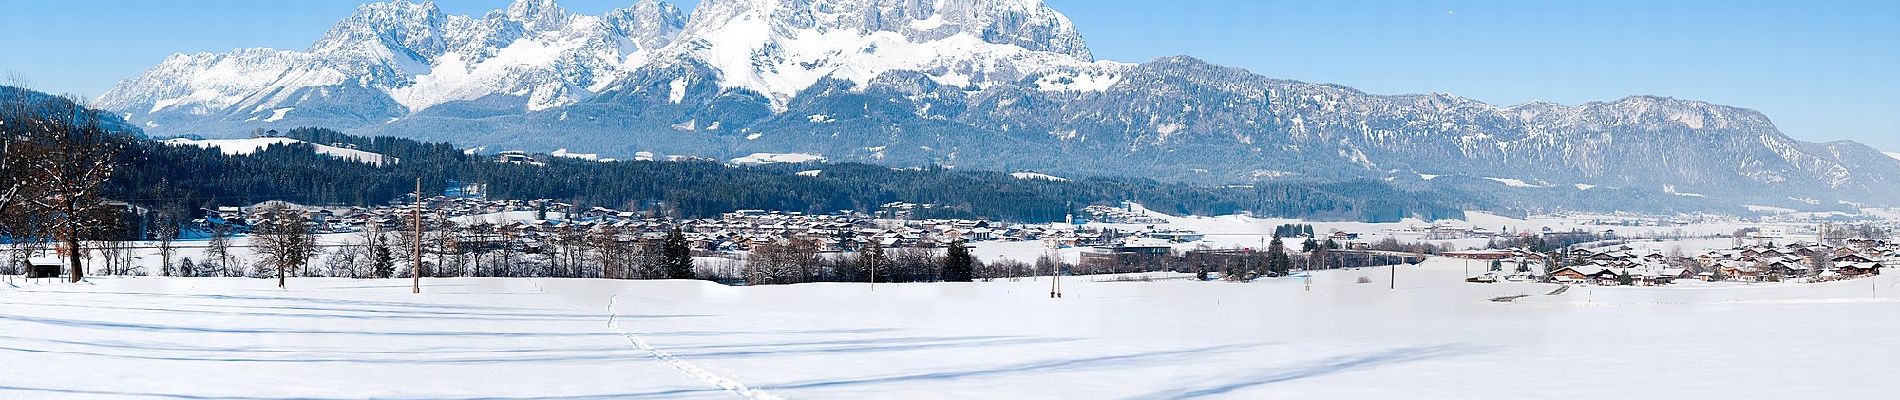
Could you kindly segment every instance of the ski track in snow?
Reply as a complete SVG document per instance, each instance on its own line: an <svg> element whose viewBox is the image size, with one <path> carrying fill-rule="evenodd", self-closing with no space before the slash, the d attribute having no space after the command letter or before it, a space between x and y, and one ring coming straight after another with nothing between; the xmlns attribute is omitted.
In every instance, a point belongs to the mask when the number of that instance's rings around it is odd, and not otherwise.
<svg viewBox="0 0 1900 400"><path fill-rule="evenodd" d="M618 313L614 310L620 295L613 295L606 308L609 316L608 327L624 337L636 347L665 362L686 374L707 383L711 384L748 399L759 400L784 400L784 398L759 389L753 388L735 379L719 375L695 365L689 361L653 346L642 337L619 326Z"/></svg>

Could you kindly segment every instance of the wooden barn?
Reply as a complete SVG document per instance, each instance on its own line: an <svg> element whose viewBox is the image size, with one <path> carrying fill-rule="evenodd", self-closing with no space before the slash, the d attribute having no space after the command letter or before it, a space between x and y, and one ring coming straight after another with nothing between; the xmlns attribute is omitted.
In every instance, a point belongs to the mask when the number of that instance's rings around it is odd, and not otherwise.
<svg viewBox="0 0 1900 400"><path fill-rule="evenodd" d="M55 278L60 276L65 266L64 262L57 258L45 257L43 258L37 257L35 258L29 258L26 263L25 277L30 279L39 278Z"/></svg>

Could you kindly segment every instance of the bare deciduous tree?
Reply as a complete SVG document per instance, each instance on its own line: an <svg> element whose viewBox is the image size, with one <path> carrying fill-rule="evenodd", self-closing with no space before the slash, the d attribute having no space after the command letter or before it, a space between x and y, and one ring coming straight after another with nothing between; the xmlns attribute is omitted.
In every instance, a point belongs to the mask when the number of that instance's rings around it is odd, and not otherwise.
<svg viewBox="0 0 1900 400"><path fill-rule="evenodd" d="M215 264L217 268L217 276L231 276L230 268L235 262L234 257L229 248L232 233L230 227L222 224L216 224L211 227L210 237L207 244L205 264Z"/></svg>
<svg viewBox="0 0 1900 400"><path fill-rule="evenodd" d="M9 107L7 122L0 125L0 136L7 137L7 163L21 169L8 172L26 178L16 181L6 189L9 204L7 212L14 213L13 207L24 207L61 242L71 268L70 282L80 282L84 276L82 241L96 239L111 231L120 218L102 196L103 187L116 171L118 155L126 138L101 126L98 112L81 106L77 99L48 100L42 104L18 104ZM18 102L25 102L26 95L20 94Z"/></svg>
<svg viewBox="0 0 1900 400"><path fill-rule="evenodd" d="M251 240L254 251L265 259L259 261L275 267L279 288L285 287L286 276L291 270L303 267L314 254L314 239L305 224L307 218L303 212L286 203L273 201L262 204L257 212L261 217L255 227Z"/></svg>
<svg viewBox="0 0 1900 400"><path fill-rule="evenodd" d="M157 243L161 265L160 276L174 276L177 268L174 262L177 251L175 242L180 234L179 215L183 213L174 210L167 210L159 213L155 221L154 234Z"/></svg>

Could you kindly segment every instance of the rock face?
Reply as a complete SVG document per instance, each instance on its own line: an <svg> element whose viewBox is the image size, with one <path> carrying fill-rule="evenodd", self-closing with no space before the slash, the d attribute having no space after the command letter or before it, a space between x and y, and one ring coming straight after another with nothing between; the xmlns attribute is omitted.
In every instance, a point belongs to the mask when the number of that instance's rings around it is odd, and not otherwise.
<svg viewBox="0 0 1900 400"><path fill-rule="evenodd" d="M337 23L305 52L246 48L223 54L176 55L136 77L125 81L98 99L101 106L124 113L156 133L243 131L243 127L294 123L352 128L386 123L440 106L508 113L548 109L587 100L605 86L624 77L647 62L651 52L671 42L685 23L679 9L667 3L649 0L599 16L572 15L549 0L518 0L507 8L478 17L445 15L434 4L396 1L363 5L352 15Z"/></svg>
<svg viewBox="0 0 1900 400"><path fill-rule="evenodd" d="M358 133L406 136L493 148L572 149L623 158L642 151L726 159L756 152L822 154L833 160L1044 171L1068 176L1121 175L1225 183L1261 180L1371 178L1424 187L1451 187L1531 208L1688 209L1712 206L1882 204L1899 195L1900 161L1855 142L1805 143L1784 136L1758 111L1648 95L1572 106L1544 103L1496 106L1447 94L1375 96L1348 87L1274 79L1181 56L1130 64L1095 60L1070 20L1036 0L705 0L688 19L670 4L649 0L597 17L568 13L549 0L522 0L478 18L443 14L431 4L398 1L365 5L304 52L246 48L226 54L177 55L100 97L99 103L156 134L197 133L228 136L263 126L322 125Z"/></svg>

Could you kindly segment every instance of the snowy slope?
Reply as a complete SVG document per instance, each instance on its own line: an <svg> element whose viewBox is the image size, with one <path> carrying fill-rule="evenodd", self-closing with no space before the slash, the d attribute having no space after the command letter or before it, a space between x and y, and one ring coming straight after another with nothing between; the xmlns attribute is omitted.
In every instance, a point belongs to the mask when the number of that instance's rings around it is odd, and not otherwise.
<svg viewBox="0 0 1900 400"><path fill-rule="evenodd" d="M1520 179L1504 178L1497 178L1487 177L1486 179L1500 183L1510 187L1527 188L1541 188L1550 187L1550 185L1544 184L1532 184Z"/></svg>
<svg viewBox="0 0 1900 400"><path fill-rule="evenodd" d="M162 141L166 144L178 146L194 146L202 148L215 148L226 155L250 155L269 146L308 143L294 139L277 137L276 138L226 139L196 140L188 139L173 139ZM355 161L378 166L399 162L399 159L376 153L312 143L313 151L340 159Z"/></svg>
<svg viewBox="0 0 1900 400"><path fill-rule="evenodd" d="M719 70L718 85L765 94L775 106L783 106L797 92L828 76L864 84L889 70L922 71L949 85L977 87L1016 80L1039 71L1116 69L1120 64L1095 62L1079 33L1066 17L1036 0L714 0L698 5L690 22L669 2L647 0L598 16L571 14L550 0L516 0L506 8L477 17L445 14L432 4L392 0L367 4L335 25L306 51L246 49L224 54L178 54L99 97L104 108L126 112L161 132L194 127L171 125L187 122L256 122L281 107L344 108L381 114L347 121L326 121L345 129L407 116L444 104L472 101L475 108L493 108L496 101L514 112L528 112L582 102L650 63L703 62ZM1113 72L1067 72L1048 83L1051 90L1101 90L1115 81ZM384 107L361 110L361 105L319 104L364 100ZM320 120L325 113L315 112L301 120ZM683 89L675 86L675 104Z"/></svg>
<svg viewBox="0 0 1900 400"><path fill-rule="evenodd" d="M477 17L444 14L433 3L393 0L362 5L354 14L337 23L306 51L243 49L223 54L205 53L175 55L137 77L124 81L97 99L103 108L124 112L160 131L201 130L208 126L280 121L287 117L278 109L297 108L289 117L298 122L321 122L339 129L384 122L448 103L483 100L480 107L498 107L520 111L540 110L580 101L646 63L652 51L669 43L684 22L679 10L669 3L647 0L598 16L571 14L549 0L517 0L506 8Z"/></svg>
<svg viewBox="0 0 1900 400"><path fill-rule="evenodd" d="M0 282L0 357L9 366L36 365L0 376L0 397L19 399L94 398L466 398L493 397L641 398L643 393L665 393L667 399L729 399L733 396L651 360L606 328L606 294L568 292L572 297L541 293L533 280L431 281L426 295L410 295L404 280L292 280L292 290L276 290L273 280L237 278L163 279L94 279L98 286L23 283L19 290ZM84 376L86 371L114 370L111 382Z"/></svg>
<svg viewBox="0 0 1900 400"><path fill-rule="evenodd" d="M287 290L270 280L205 278L97 278L90 284L19 283L0 288L0 357L23 367L0 377L0 398L816 398L1227 399L1292 398L1414 399L1789 398L1883 398L1900 386L1882 379L1839 382L1841 371L1881 371L1893 365L1895 338L1869 333L1856 340L1826 340L1828 332L1887 332L1900 328L1900 320L1877 317L1900 301L1896 275L1824 284L1735 287L1575 287L1552 297L1553 284L1462 284L1462 261L1435 260L1397 269L1395 291L1387 268L1316 272L1309 291L1304 279L1276 279L1247 284L1191 281L1115 282L1110 277L1064 277L1062 300L1048 299L1048 278L972 283L726 287L706 282L533 279L425 279L422 295L408 294L408 280L291 279ZM1757 379L1763 365L1774 365L1774 379ZM1552 380L1618 384L1554 386ZM1512 303L1490 302L1493 297L1529 295ZM405 377L401 384L370 384L393 376ZM114 380L100 381L98 371L112 371Z"/></svg>
<svg viewBox="0 0 1900 400"><path fill-rule="evenodd" d="M729 161L731 164L740 165L752 165L782 163L794 163L823 162L825 157L813 154L791 153L756 153L743 157L735 158Z"/></svg>
<svg viewBox="0 0 1900 400"><path fill-rule="evenodd" d="M1022 171L1024 172L1015 172L1010 174L1013 178L1024 180L1041 180L1061 182L1062 181L1067 181L1068 179L1052 175L1034 172Z"/></svg>
<svg viewBox="0 0 1900 400"><path fill-rule="evenodd" d="M661 56L705 63L719 72L720 85L764 94L780 110L795 95L825 77L841 79L864 85L888 71L921 71L943 85L979 88L998 82L1010 82L1037 72L1068 69L1117 68L1119 63L1095 63L1081 36L1066 17L1036 0L951 0L924 2L901 0L711 0L698 5L678 42ZM1078 86L1099 89L1107 82Z"/></svg>

